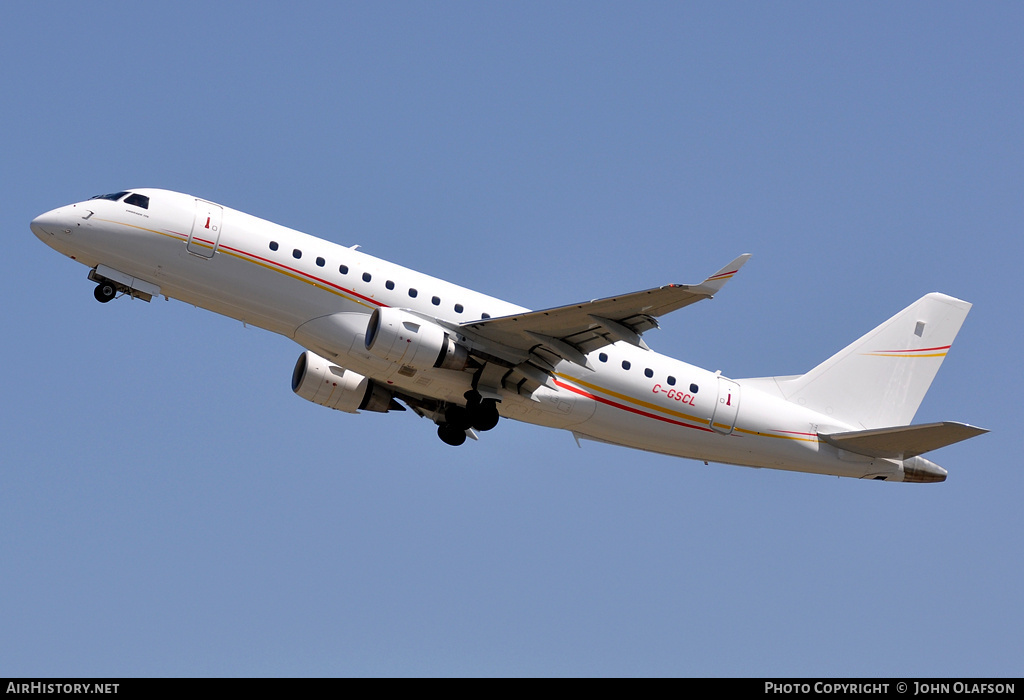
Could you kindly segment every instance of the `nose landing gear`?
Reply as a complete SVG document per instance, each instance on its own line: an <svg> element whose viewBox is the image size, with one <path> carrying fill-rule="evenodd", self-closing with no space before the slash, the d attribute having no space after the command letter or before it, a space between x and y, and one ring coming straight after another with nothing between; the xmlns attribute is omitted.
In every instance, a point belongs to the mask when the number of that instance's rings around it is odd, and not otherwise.
<svg viewBox="0 0 1024 700"><path fill-rule="evenodd" d="M155 296L160 294L160 287L156 285L101 264L89 271L88 279L98 284L94 291L94 298L101 303L106 303L113 299L119 294L126 295L133 299L139 299L148 302Z"/></svg>
<svg viewBox="0 0 1024 700"><path fill-rule="evenodd" d="M109 281L103 280L94 289L94 298L101 303L107 303L116 297L118 289L116 285Z"/></svg>

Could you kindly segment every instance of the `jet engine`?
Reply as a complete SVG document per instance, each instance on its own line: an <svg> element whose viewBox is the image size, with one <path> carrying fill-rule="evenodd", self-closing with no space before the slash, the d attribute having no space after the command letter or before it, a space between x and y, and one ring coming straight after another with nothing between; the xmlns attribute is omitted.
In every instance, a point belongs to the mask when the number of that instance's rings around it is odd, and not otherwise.
<svg viewBox="0 0 1024 700"><path fill-rule="evenodd" d="M307 400L329 408L351 413L355 413L359 410L378 412L386 412L390 410L405 410L394 399L390 391L376 382L350 370L344 369L307 350L297 359L292 378L292 388L294 393Z"/></svg>
<svg viewBox="0 0 1024 700"><path fill-rule="evenodd" d="M437 324L403 310L389 307L375 309L370 318L365 335L365 345L368 351L382 359L415 369L439 368L457 370L463 370L468 364L468 350L456 342L446 330Z"/></svg>

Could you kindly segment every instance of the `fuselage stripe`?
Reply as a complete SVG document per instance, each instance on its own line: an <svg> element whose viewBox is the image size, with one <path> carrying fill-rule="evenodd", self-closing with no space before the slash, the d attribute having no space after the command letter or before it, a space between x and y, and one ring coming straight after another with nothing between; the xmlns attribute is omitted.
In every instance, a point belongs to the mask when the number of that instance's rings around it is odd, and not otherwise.
<svg viewBox="0 0 1024 700"><path fill-rule="evenodd" d="M339 295L368 308L372 305L380 307L387 307L388 305L369 297L326 280L234 247L222 244L218 246L218 251L231 251L226 254L239 259L246 259L266 269L277 271L295 279L319 288L327 287L326 291ZM98 219L96 220L116 224L149 232L182 241L188 241L188 235L169 230L159 231L114 220ZM205 240L203 247L213 248L213 243ZM193 237L193 241L202 240Z"/></svg>
<svg viewBox="0 0 1024 700"><path fill-rule="evenodd" d="M701 426L693 425L662 416L657 415L615 402L588 392L583 389L556 379L554 381L556 385L567 390L603 404L649 418L691 429L707 432L713 432L710 428Z"/></svg>
<svg viewBox="0 0 1024 700"><path fill-rule="evenodd" d="M861 353L862 356L885 357L899 359L912 359L938 357L944 357L948 354L945 351L940 353L908 354L873 353Z"/></svg>
<svg viewBox="0 0 1024 700"><path fill-rule="evenodd" d="M701 423L706 422L700 418L670 409L661 407L651 403L633 397L633 396L613 391L604 387L589 383L579 379L562 374L556 373L556 375L580 385L595 391L599 391L619 399L686 420Z"/></svg>
<svg viewBox="0 0 1024 700"><path fill-rule="evenodd" d="M640 406L698 423L698 426L687 426L703 429L704 420L700 418L658 406L642 400L566 375L556 373L556 376L588 388ZM774 432L787 434L774 434L743 428L737 425L733 428L733 432L754 436L816 443L820 441L815 433L798 433L794 431L775 430ZM632 409L609 400L603 400L588 393L576 392L614 406L637 413L673 423L678 421L655 416L644 411ZM715 424L723 428L730 427L723 424ZM797 437L804 434L809 437Z"/></svg>
<svg viewBox="0 0 1024 700"><path fill-rule="evenodd" d="M321 284L326 285L347 295L351 295L359 298L379 307L387 307L387 305L372 298L358 293L353 290L342 287L329 281L301 271L242 250L227 246L222 245L221 249L226 249L247 257L264 262L268 265L274 267L289 271L295 274Z"/></svg>

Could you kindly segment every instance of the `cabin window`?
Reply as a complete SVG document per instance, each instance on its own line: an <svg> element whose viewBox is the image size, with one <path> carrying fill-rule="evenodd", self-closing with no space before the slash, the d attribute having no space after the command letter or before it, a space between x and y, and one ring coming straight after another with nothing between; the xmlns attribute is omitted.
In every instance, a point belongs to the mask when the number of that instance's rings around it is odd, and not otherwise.
<svg viewBox="0 0 1024 700"><path fill-rule="evenodd" d="M608 358L607 354L603 352L599 354L599 360L602 362L607 362Z"/></svg>
<svg viewBox="0 0 1024 700"><path fill-rule="evenodd" d="M362 275L362 280L365 282L370 282L372 278L371 274L365 271Z"/></svg>
<svg viewBox="0 0 1024 700"><path fill-rule="evenodd" d="M387 280L385 286L388 290L392 290L395 288L395 284L392 280Z"/></svg>
<svg viewBox="0 0 1024 700"><path fill-rule="evenodd" d="M326 262L324 258L322 257L317 257L316 260L316 265L320 267L324 267Z"/></svg>
<svg viewBox="0 0 1024 700"><path fill-rule="evenodd" d="M302 258L302 251L298 249L293 249L293 258L298 259Z"/></svg>
<svg viewBox="0 0 1024 700"><path fill-rule="evenodd" d="M483 319L487 319L491 318L491 315L488 313L482 313L481 318Z"/></svg>
<svg viewBox="0 0 1024 700"><path fill-rule="evenodd" d="M440 298L436 296L432 296L431 303L436 306L439 306L441 302Z"/></svg>
<svg viewBox="0 0 1024 700"><path fill-rule="evenodd" d="M413 298L417 297L418 293L418 291L414 288L410 288L408 293L411 298Z"/></svg>
<svg viewBox="0 0 1024 700"><path fill-rule="evenodd" d="M676 384L676 380L674 376L669 376L668 375L667 380L668 385L673 386Z"/></svg>
<svg viewBox="0 0 1024 700"><path fill-rule="evenodd" d="M339 268L339 272L344 275L348 274L349 270L348 266L344 265L340 265Z"/></svg>
<svg viewBox="0 0 1024 700"><path fill-rule="evenodd" d="M459 304L455 304L454 307L455 312L460 314L463 313L464 309L463 305Z"/></svg>
<svg viewBox="0 0 1024 700"><path fill-rule="evenodd" d="M629 370L631 366L631 363L627 360L623 360L622 363L622 368L625 370Z"/></svg>
<svg viewBox="0 0 1024 700"><path fill-rule="evenodd" d="M697 384L692 383L689 388L691 393L694 394L698 393L699 388Z"/></svg>
<svg viewBox="0 0 1024 700"><path fill-rule="evenodd" d="M271 251L277 251L279 247L279 245L276 241L272 241L269 243L269 247Z"/></svg>
<svg viewBox="0 0 1024 700"><path fill-rule="evenodd" d="M123 201L127 204L137 206L143 209L148 209L149 201L149 197L134 192Z"/></svg>
<svg viewBox="0 0 1024 700"><path fill-rule="evenodd" d="M644 371L645 376L648 378L652 378L654 373L652 369L648 368L647 367Z"/></svg>

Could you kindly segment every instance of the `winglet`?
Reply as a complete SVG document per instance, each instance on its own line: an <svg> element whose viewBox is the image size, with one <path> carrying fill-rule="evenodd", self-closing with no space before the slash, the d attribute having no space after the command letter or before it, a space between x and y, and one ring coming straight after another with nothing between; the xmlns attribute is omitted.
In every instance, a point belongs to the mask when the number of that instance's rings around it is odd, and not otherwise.
<svg viewBox="0 0 1024 700"><path fill-rule="evenodd" d="M752 254L742 254L698 285L691 288L691 291L707 293L710 296L718 292L728 280L732 278L739 270L750 258Z"/></svg>

